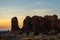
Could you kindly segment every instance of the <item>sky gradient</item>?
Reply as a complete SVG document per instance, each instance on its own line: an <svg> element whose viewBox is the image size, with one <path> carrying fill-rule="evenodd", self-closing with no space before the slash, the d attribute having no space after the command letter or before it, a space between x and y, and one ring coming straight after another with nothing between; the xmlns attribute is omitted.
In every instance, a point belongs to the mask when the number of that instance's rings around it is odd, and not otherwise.
<svg viewBox="0 0 60 40"><path fill-rule="evenodd" d="M15 16L18 18L20 28L23 24L23 21L26 16L31 16L35 15L42 16L47 15L51 15L55 14L58 15L59 19L60 17L60 0L0 0L0 30L8 30L9 29L10 31L11 25L11 18Z"/></svg>

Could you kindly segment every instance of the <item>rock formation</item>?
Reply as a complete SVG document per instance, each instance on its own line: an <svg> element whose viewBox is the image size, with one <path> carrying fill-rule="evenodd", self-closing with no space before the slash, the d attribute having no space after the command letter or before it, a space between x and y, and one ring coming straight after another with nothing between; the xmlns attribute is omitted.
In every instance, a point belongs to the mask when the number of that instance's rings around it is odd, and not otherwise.
<svg viewBox="0 0 60 40"><path fill-rule="evenodd" d="M31 17L30 16L26 16L26 17L23 22L23 26L22 31L25 32L31 32Z"/></svg>
<svg viewBox="0 0 60 40"><path fill-rule="evenodd" d="M34 15L36 16L29 17L31 16L26 16L26 17L23 22L23 28L20 30L19 26L18 25L18 21L16 17L13 17L11 23L11 27L12 25L11 30L14 31L18 31L19 30L22 31L24 33L25 32L29 33L27 32L38 32L36 33L40 32L44 33L53 32L57 32L55 31L60 32L60 18L59 20L57 15L49 16L51 15L45 15L44 17L38 16Z"/></svg>
<svg viewBox="0 0 60 40"><path fill-rule="evenodd" d="M59 24L60 26L60 21L59 23L57 15L52 15L54 16L47 15L43 17L39 16L36 16L36 15L32 17L28 16L24 19L23 24L23 29L26 33L27 31L30 32L46 32L53 31L51 32L56 31L57 31L57 28L59 30L60 29Z"/></svg>
<svg viewBox="0 0 60 40"><path fill-rule="evenodd" d="M56 31L57 23L58 19L57 15L53 15L51 18L51 29L53 32Z"/></svg>
<svg viewBox="0 0 60 40"><path fill-rule="evenodd" d="M18 25L18 21L17 17L13 17L11 21L11 31L15 31L20 30L19 26Z"/></svg>
<svg viewBox="0 0 60 40"><path fill-rule="evenodd" d="M54 16L45 16L49 29L50 32L55 32L57 26L57 22L58 18L57 15L52 15Z"/></svg>
<svg viewBox="0 0 60 40"><path fill-rule="evenodd" d="M32 31L34 32L39 31L39 16L33 16L31 19L31 23Z"/></svg>
<svg viewBox="0 0 60 40"><path fill-rule="evenodd" d="M60 19L58 19L56 30L56 31L60 33Z"/></svg>

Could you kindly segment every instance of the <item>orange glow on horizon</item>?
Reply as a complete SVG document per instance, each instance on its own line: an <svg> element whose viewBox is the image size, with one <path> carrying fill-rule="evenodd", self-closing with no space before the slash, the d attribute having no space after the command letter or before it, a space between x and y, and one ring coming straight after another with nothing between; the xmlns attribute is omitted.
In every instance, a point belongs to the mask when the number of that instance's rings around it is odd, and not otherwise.
<svg viewBox="0 0 60 40"><path fill-rule="evenodd" d="M11 23L10 24L10 20L6 19L0 19L0 27L9 27Z"/></svg>
<svg viewBox="0 0 60 40"><path fill-rule="evenodd" d="M11 19L0 19L0 30L3 30L6 29L4 30L9 29L11 28ZM22 28L23 24L23 19L19 19L18 22L19 27Z"/></svg>

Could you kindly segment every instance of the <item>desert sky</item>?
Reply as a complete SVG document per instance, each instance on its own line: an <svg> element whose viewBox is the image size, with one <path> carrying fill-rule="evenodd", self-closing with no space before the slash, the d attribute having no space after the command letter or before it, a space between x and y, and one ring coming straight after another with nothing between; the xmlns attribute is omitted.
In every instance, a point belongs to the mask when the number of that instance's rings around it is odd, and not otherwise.
<svg viewBox="0 0 60 40"><path fill-rule="evenodd" d="M21 28L23 25L23 21L26 16L31 16L35 15L42 16L47 15L51 15L55 14L58 15L59 19L60 17L60 0L0 0L0 30L10 30L11 26L11 18L15 16L18 18L19 27Z"/></svg>

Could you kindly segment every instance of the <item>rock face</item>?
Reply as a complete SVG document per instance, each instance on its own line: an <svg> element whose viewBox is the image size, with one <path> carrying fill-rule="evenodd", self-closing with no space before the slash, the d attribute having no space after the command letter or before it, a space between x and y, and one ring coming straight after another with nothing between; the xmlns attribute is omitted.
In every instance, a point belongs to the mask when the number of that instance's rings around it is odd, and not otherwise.
<svg viewBox="0 0 60 40"><path fill-rule="evenodd" d="M56 31L57 24L58 20L57 15L53 15L51 18L51 29L53 32Z"/></svg>
<svg viewBox="0 0 60 40"><path fill-rule="evenodd" d="M49 28L49 31L53 31L52 32L56 31L57 24L58 20L57 22L58 18L57 15L52 15L54 16L45 16L45 18L47 22L45 25L47 24Z"/></svg>
<svg viewBox="0 0 60 40"><path fill-rule="evenodd" d="M31 32L31 17L30 16L26 16L26 17L23 22L23 26L22 31L25 32Z"/></svg>
<svg viewBox="0 0 60 40"><path fill-rule="evenodd" d="M20 30L19 26L18 25L18 21L17 17L13 17L11 21L11 31L15 31Z"/></svg>
<svg viewBox="0 0 60 40"><path fill-rule="evenodd" d="M60 20L59 20L57 15L52 15L54 16L47 15L43 17L39 16L36 16L36 15L32 17L28 16L24 19L23 24L23 28L22 29L26 32L46 32L53 31L51 32L55 31L60 30Z"/></svg>
<svg viewBox="0 0 60 40"><path fill-rule="evenodd" d="M36 15L32 17L31 22L32 26L31 24L32 28L32 31L35 32L40 32L44 31L44 27L43 29L44 25L44 18L39 16L36 16Z"/></svg>
<svg viewBox="0 0 60 40"><path fill-rule="evenodd" d="M56 30L56 31L60 33L60 19L58 19Z"/></svg>
<svg viewBox="0 0 60 40"><path fill-rule="evenodd" d="M55 31L60 32L60 18L59 20L57 15L49 16L51 15L45 15L44 17L38 16L34 15L36 16L30 17L31 16L26 16L26 17L23 22L23 28L20 30L20 29L18 25L18 21L17 17L13 17L11 21L11 31L18 31L19 30L22 31L23 33L26 32L41 32L45 33L52 32L57 32Z"/></svg>
<svg viewBox="0 0 60 40"><path fill-rule="evenodd" d="M31 25L33 33L34 32L39 31L39 17L37 16L33 16L31 20Z"/></svg>

